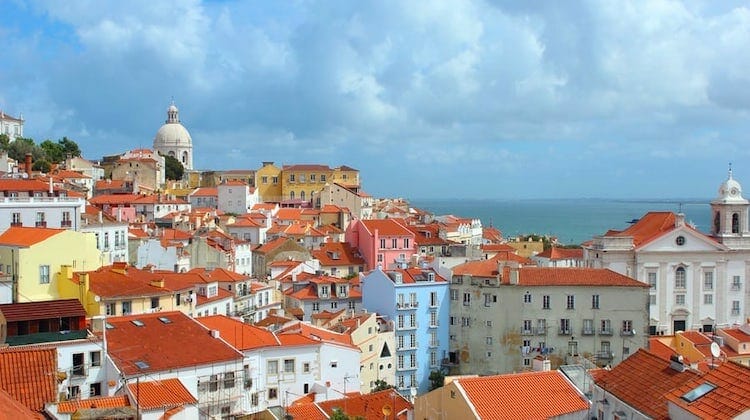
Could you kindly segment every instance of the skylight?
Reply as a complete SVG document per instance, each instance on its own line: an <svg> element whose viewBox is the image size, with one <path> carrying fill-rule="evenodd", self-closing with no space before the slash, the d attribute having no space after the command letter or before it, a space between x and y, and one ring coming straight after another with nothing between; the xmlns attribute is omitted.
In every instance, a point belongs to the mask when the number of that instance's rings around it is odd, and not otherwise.
<svg viewBox="0 0 750 420"><path fill-rule="evenodd" d="M141 327L145 326L144 325L144 323L142 321L135 319L137 320L133 320L130 322L136 326Z"/></svg>
<svg viewBox="0 0 750 420"><path fill-rule="evenodd" d="M169 318L165 317L160 317L158 318L162 323L167 324L168 324L172 322Z"/></svg>
<svg viewBox="0 0 750 420"><path fill-rule="evenodd" d="M115 328L112 324L108 323L105 323L105 328L108 329L113 329Z"/></svg>
<svg viewBox="0 0 750 420"><path fill-rule="evenodd" d="M150 367L147 362L141 361L139 360L134 363L136 367L137 367L141 370L144 370L149 368Z"/></svg>
<svg viewBox="0 0 750 420"><path fill-rule="evenodd" d="M708 393L714 390L717 386L708 382L706 382L684 394L681 398L686 401L690 403L694 402Z"/></svg>

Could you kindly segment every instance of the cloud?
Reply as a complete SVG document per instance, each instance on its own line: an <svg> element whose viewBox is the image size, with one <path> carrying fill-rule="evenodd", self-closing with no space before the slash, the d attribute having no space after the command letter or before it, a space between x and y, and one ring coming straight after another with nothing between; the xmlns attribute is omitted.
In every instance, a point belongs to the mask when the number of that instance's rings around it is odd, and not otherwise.
<svg viewBox="0 0 750 420"><path fill-rule="evenodd" d="M544 195L547 190L525 188L523 183L549 184L570 173L569 185L548 192L574 194L602 168L629 165L635 174L672 170L671 164L654 165L653 159L680 159L702 169L727 160L724 154L739 150L748 127L750 55L744 52L750 41L750 10L741 3L685 3L676 1L531 3L506 1L396 2L301 1L279 4L187 1L173 3L145 1L107 2L93 8L88 1L13 3L10 20L0 30L15 61L0 64L0 79L9 88L0 94L0 107L24 111L28 133L38 138L73 136L91 158L149 144L164 118L169 99L174 97L196 145L195 164L204 168L256 167L264 160L292 163L316 162L360 167L365 185L387 193L390 185L397 190L388 195L459 190L467 196L509 196ZM420 179L426 168L447 175L435 184L402 183L399 179ZM501 188L465 182L473 173L506 179ZM636 186L624 186L629 195L644 191ZM591 189L603 189L606 179L591 183Z"/></svg>

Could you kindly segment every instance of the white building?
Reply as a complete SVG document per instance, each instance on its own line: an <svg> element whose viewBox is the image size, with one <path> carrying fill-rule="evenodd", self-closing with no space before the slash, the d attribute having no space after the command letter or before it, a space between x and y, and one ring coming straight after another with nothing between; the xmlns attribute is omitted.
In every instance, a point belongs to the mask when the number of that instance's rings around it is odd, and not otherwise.
<svg viewBox="0 0 750 420"><path fill-rule="evenodd" d="M217 186L218 194L218 209L226 213L243 214L248 213L253 206L258 203L258 195L256 189L240 181L225 181Z"/></svg>
<svg viewBox="0 0 750 420"><path fill-rule="evenodd" d="M742 324L748 316L746 282L750 273L750 226L747 221L750 202L743 198L740 184L733 178L730 170L728 179L720 185L718 196L711 203L713 225L709 236L686 223L684 215L670 212L650 212L624 231L610 231L604 235L595 237L591 243L584 247L584 263L590 267L608 268L635 278L650 285L650 333L655 334L672 334L679 330L696 329L708 332L735 324Z"/></svg>
<svg viewBox="0 0 750 420"><path fill-rule="evenodd" d="M11 226L61 228L79 230L81 213L85 205L85 199L81 197L68 197L67 192L35 179L13 178L1 178L0 183L0 233Z"/></svg>
<svg viewBox="0 0 750 420"><path fill-rule="evenodd" d="M97 211L96 214L84 213L81 216L80 232L94 233L96 238L97 248L101 253L101 258L100 265L110 265L114 262L129 262L128 233L128 222L118 221L110 216L104 215L101 211Z"/></svg>
<svg viewBox="0 0 750 420"><path fill-rule="evenodd" d="M167 111L167 119L164 124L160 127L155 136L153 146L156 151L164 155L172 157L180 161L185 170L193 170L193 149L191 136L187 130L180 122L178 109L172 102Z"/></svg>
<svg viewBox="0 0 750 420"><path fill-rule="evenodd" d="M18 118L13 117L7 114L0 110L0 134L4 134L9 137L10 141L14 141L17 137L23 137L24 118L21 113Z"/></svg>

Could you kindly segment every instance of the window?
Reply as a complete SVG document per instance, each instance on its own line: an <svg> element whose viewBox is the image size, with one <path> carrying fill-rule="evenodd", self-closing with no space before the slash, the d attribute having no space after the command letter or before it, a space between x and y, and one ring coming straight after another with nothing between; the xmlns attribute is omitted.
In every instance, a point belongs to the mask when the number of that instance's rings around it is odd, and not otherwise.
<svg viewBox="0 0 750 420"><path fill-rule="evenodd" d="M708 305L713 304L713 295L711 294L704 294L704 301L703 303Z"/></svg>
<svg viewBox="0 0 750 420"><path fill-rule="evenodd" d="M484 296L484 306L487 307L491 306L491 304L496 302L496 295L488 294L490 293L485 293Z"/></svg>
<svg viewBox="0 0 750 420"><path fill-rule="evenodd" d="M21 217L21 213L19 212L13 212L12 215L11 225L14 226L21 226L22 224Z"/></svg>
<svg viewBox="0 0 750 420"><path fill-rule="evenodd" d="M353 311L354 310L356 309L356 302L354 301L349 301L348 304L348 309Z"/></svg>
<svg viewBox="0 0 750 420"><path fill-rule="evenodd" d="M735 300L733 301L732 302L732 307L731 311L732 315L739 315L740 313L740 301L736 300Z"/></svg>
<svg viewBox="0 0 750 420"><path fill-rule="evenodd" d="M336 310L338 306L338 302L336 301L331 301L330 305L331 309Z"/></svg>
<svg viewBox="0 0 750 420"><path fill-rule="evenodd" d="M412 353L411 355L410 353L410 367L412 368L416 367L416 354ZM415 381L411 382L414 383Z"/></svg>
<svg viewBox="0 0 750 420"><path fill-rule="evenodd" d="M686 271L684 267L678 267L675 271L675 286L674 284L675 289L685 289L686 287Z"/></svg>
<svg viewBox="0 0 750 420"><path fill-rule="evenodd" d="M449 324L452 325L457 325L457 317L453 316L450 316L449 320Z"/></svg>
<svg viewBox="0 0 750 420"><path fill-rule="evenodd" d="M214 392L218 390L218 375L210 375L209 382L209 391Z"/></svg>
<svg viewBox="0 0 750 420"><path fill-rule="evenodd" d="M567 295L566 299L567 305L567 309L575 309L575 296L573 295Z"/></svg>
<svg viewBox="0 0 750 420"><path fill-rule="evenodd" d="M36 226L39 227L46 227L45 214L44 212L37 212L36 215Z"/></svg>
<svg viewBox="0 0 750 420"><path fill-rule="evenodd" d="M707 271L705 272L704 273L704 290L707 291L712 291L713 289L713 283L714 275L713 271Z"/></svg>
<svg viewBox="0 0 750 420"><path fill-rule="evenodd" d="M398 349L402 349L406 346L404 345L405 339L403 335L399 335L397 338L397 347Z"/></svg>
<svg viewBox="0 0 750 420"><path fill-rule="evenodd" d="M592 295L592 309L599 309L599 304L600 298L599 300L599 295Z"/></svg>
<svg viewBox="0 0 750 420"><path fill-rule="evenodd" d="M122 309L122 315L128 315L132 313L132 302L130 301L124 301L121 303Z"/></svg>
<svg viewBox="0 0 750 420"><path fill-rule="evenodd" d="M634 332L632 320L623 320L622 323L622 332L627 335L634 334Z"/></svg>
<svg viewBox="0 0 750 420"><path fill-rule="evenodd" d="M68 389L68 398L71 399L79 399L80 397L80 390L79 386L69 386Z"/></svg>
<svg viewBox="0 0 750 420"><path fill-rule="evenodd" d="M322 174L320 176L320 181L322 182L326 182L326 175Z"/></svg>
<svg viewBox="0 0 750 420"><path fill-rule="evenodd" d="M732 216L732 233L739 233L739 216L737 213L733 213Z"/></svg>
<svg viewBox="0 0 750 420"><path fill-rule="evenodd" d="M570 319L560 319L560 333L563 334L570 334Z"/></svg>
<svg viewBox="0 0 750 420"><path fill-rule="evenodd" d="M402 375L398 375L398 377L397 384L398 388L404 388L405 386L404 376Z"/></svg>
<svg viewBox="0 0 750 420"><path fill-rule="evenodd" d="M91 366L95 367L100 366L101 366L101 352L99 351L92 351L91 353L90 351L90 356Z"/></svg>
<svg viewBox="0 0 750 420"><path fill-rule="evenodd" d="M731 290L736 291L740 290L741 288L741 280L740 276L736 275L733 277L732 283Z"/></svg>
<svg viewBox="0 0 750 420"><path fill-rule="evenodd" d="M49 265L40 265L39 268L39 280L40 284L49 284L50 282L50 269Z"/></svg>
<svg viewBox="0 0 750 420"><path fill-rule="evenodd" d="M251 395L251 405L253 406L257 406L259 403L259 396L257 392Z"/></svg>
<svg viewBox="0 0 750 420"><path fill-rule="evenodd" d="M381 262L382 264L383 260L383 254L377 254L377 262Z"/></svg>
<svg viewBox="0 0 750 420"><path fill-rule="evenodd" d="M397 245L398 240L394 238L393 240L392 238L392 241L391 248L395 248L399 247Z"/></svg>
<svg viewBox="0 0 750 420"><path fill-rule="evenodd" d="M295 180L295 174L290 174L289 179L290 182L295 182L296 178Z"/></svg>
<svg viewBox="0 0 750 420"><path fill-rule="evenodd" d="M608 319L602 319L600 322L601 327L600 334L612 334L611 325L611 321Z"/></svg>
<svg viewBox="0 0 750 420"><path fill-rule="evenodd" d="M267 374L270 375L274 375L278 374L278 361L276 360L268 360L267 363Z"/></svg>
<svg viewBox="0 0 750 420"><path fill-rule="evenodd" d="M313 302L312 307L312 311L317 312L319 311L319 302Z"/></svg>
<svg viewBox="0 0 750 420"><path fill-rule="evenodd" d="M450 299L454 301L457 301L458 299L458 294L459 294L457 289L451 289L450 292Z"/></svg>
<svg viewBox="0 0 750 420"><path fill-rule="evenodd" d="M268 177L266 176L262 176L261 179L261 183L263 184L267 184L268 182Z"/></svg>
<svg viewBox="0 0 750 420"><path fill-rule="evenodd" d="M492 345L493 343L493 337L489 336L485 338L486 345Z"/></svg>
<svg viewBox="0 0 750 420"><path fill-rule="evenodd" d="M386 247L386 239L382 239L381 237L380 242L380 248L383 249Z"/></svg>
<svg viewBox="0 0 750 420"><path fill-rule="evenodd" d="M530 293L528 292L527 291L524 295L523 300L524 303L531 303L532 301L532 297Z"/></svg>
<svg viewBox="0 0 750 420"><path fill-rule="evenodd" d="M583 322L583 329L582 333L585 335L590 335L594 333L594 320L592 319L584 319Z"/></svg>
<svg viewBox="0 0 750 420"><path fill-rule="evenodd" d="M277 388L268 388L268 399L270 400L274 400L278 398L278 393Z"/></svg>
<svg viewBox="0 0 750 420"><path fill-rule="evenodd" d="M462 326L465 327L470 327L471 322L469 321L472 320L468 317L462 317Z"/></svg>
<svg viewBox="0 0 750 420"><path fill-rule="evenodd" d="M398 328L402 329L405 325L405 319L404 315L398 315L397 319L398 321Z"/></svg>
<svg viewBox="0 0 750 420"><path fill-rule="evenodd" d="M678 236L675 240L676 245L681 246L685 244L686 240L684 236Z"/></svg>
<svg viewBox="0 0 750 420"><path fill-rule="evenodd" d="M310 174L309 178L310 182L315 182L316 180L316 174Z"/></svg>
<svg viewBox="0 0 750 420"><path fill-rule="evenodd" d="M72 376L86 376L85 370L84 353L76 353L72 355Z"/></svg>
<svg viewBox="0 0 750 420"><path fill-rule="evenodd" d="M437 292L431 292L430 295L430 306L434 307L438 306Z"/></svg>
<svg viewBox="0 0 750 420"><path fill-rule="evenodd" d="M224 375L223 388L227 389L230 388L234 388L235 385L235 381L234 372L226 372Z"/></svg>
<svg viewBox="0 0 750 420"><path fill-rule="evenodd" d="M294 373L295 371L295 366L294 359L284 359L284 372L287 373Z"/></svg>
<svg viewBox="0 0 750 420"><path fill-rule="evenodd" d="M106 315L111 316L117 315L116 314L116 304L114 303L106 303L105 308L106 306Z"/></svg>
<svg viewBox="0 0 750 420"><path fill-rule="evenodd" d="M539 334L544 334L546 335L547 328L546 323L546 319L537 319L537 329L536 333Z"/></svg>
<svg viewBox="0 0 750 420"><path fill-rule="evenodd" d="M403 241L403 246L406 250L407 249L409 248L410 242L409 238L404 238Z"/></svg>
<svg viewBox="0 0 750 420"><path fill-rule="evenodd" d="M532 320L523 320L522 333L525 334L531 334L532 330Z"/></svg>
<svg viewBox="0 0 750 420"><path fill-rule="evenodd" d="M542 300L543 306L542 304L542 309L550 309L550 296L548 295L543 295Z"/></svg>
<svg viewBox="0 0 750 420"><path fill-rule="evenodd" d="M438 326L437 313L438 312L433 311L431 312L430 313L430 326Z"/></svg>
<svg viewBox="0 0 750 420"><path fill-rule="evenodd" d="M404 367L404 355L398 355L397 360L397 368L399 369L403 369Z"/></svg>
<svg viewBox="0 0 750 420"><path fill-rule="evenodd" d="M150 299L151 303L151 309L155 309L159 307L159 298L157 297L153 297Z"/></svg>
<svg viewBox="0 0 750 420"><path fill-rule="evenodd" d="M279 177L276 176L272 177L272 184L278 184L278 178Z"/></svg>
<svg viewBox="0 0 750 420"><path fill-rule="evenodd" d="M416 335L413 333L411 333L409 337L410 337L410 347L412 348L416 348L417 346L417 342Z"/></svg>
<svg viewBox="0 0 750 420"><path fill-rule="evenodd" d="M90 386L89 393L89 397L99 396L103 395L101 393L101 383L91 383Z"/></svg>
<svg viewBox="0 0 750 420"><path fill-rule="evenodd" d="M685 295L683 294L678 294L676 295L675 296L675 304L678 305L685 305Z"/></svg>
<svg viewBox="0 0 750 420"><path fill-rule="evenodd" d="M463 295L463 305L468 306L470 306L471 302L471 294L467 292L466 291Z"/></svg>
<svg viewBox="0 0 750 420"><path fill-rule="evenodd" d="M303 362L302 369L303 373L309 373L310 371L310 364L309 362L305 362L304 364Z"/></svg>
<svg viewBox="0 0 750 420"><path fill-rule="evenodd" d="M656 305L656 296L655 294L651 294L649 297L649 304L652 305Z"/></svg>

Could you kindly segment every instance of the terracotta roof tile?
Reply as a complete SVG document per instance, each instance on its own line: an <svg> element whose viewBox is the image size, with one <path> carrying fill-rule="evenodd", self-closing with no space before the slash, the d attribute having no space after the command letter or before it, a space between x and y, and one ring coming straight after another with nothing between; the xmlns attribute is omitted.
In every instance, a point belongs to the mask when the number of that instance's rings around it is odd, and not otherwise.
<svg viewBox="0 0 750 420"><path fill-rule="evenodd" d="M564 248L552 247L536 255L538 257L547 258L553 261L563 260L570 259L583 259L583 248Z"/></svg>
<svg viewBox="0 0 750 420"><path fill-rule="evenodd" d="M614 395L619 399L647 416L654 418L666 418L668 414L666 401L662 398L665 393L699 376L697 372L689 370L680 372L671 368L669 362L658 356L644 349L640 349L597 380L596 384L603 388L606 392Z"/></svg>
<svg viewBox="0 0 750 420"><path fill-rule="evenodd" d="M414 234L402 224L392 219L372 219L368 220L362 220L361 222L372 235L375 231L377 229L380 236L408 236L413 238Z"/></svg>
<svg viewBox="0 0 750 420"><path fill-rule="evenodd" d="M123 373L127 375L162 371L180 368L241 360L243 355L220 340L212 337L207 329L195 320L180 312L161 312L157 313L108 318L107 322L115 328L107 329L108 348L110 355ZM144 326L135 326L133 320L139 320ZM136 365L137 362L144 362L143 368ZM162 322L161 318L168 319L168 323Z"/></svg>
<svg viewBox="0 0 750 420"><path fill-rule="evenodd" d="M559 371L547 371L479 377L461 378L454 381L456 385L463 389L480 418L485 419L500 418L546 419L588 409L590 405L574 386Z"/></svg>
<svg viewBox="0 0 750 420"><path fill-rule="evenodd" d="M278 331L279 338L285 335L292 334L299 334L315 340L325 341L335 343L349 347L359 351L359 348L353 345L351 335L335 332L308 324L300 322L296 322L296 323L288 325Z"/></svg>
<svg viewBox="0 0 750 420"><path fill-rule="evenodd" d="M23 247L29 247L42 242L56 235L66 231L65 229L38 228L36 227L8 227L0 236L0 245Z"/></svg>
<svg viewBox="0 0 750 420"><path fill-rule="evenodd" d="M631 287L649 287L648 285L639 281L607 269L583 268L564 268L542 267L525 267L518 270L518 284L525 286L608 286Z"/></svg>
<svg viewBox="0 0 750 420"><path fill-rule="evenodd" d="M675 388L665 395L665 399L675 404L699 418L724 419L732 419L750 410L750 368L733 362L725 362L700 377L695 377ZM685 401L682 396L704 383L713 384L716 388L692 402Z"/></svg>
<svg viewBox="0 0 750 420"><path fill-rule="evenodd" d="M7 392L0 387L0 407L3 407L0 411L0 420L32 419L45 419L45 417L40 413L33 411L16 399L14 398Z"/></svg>
<svg viewBox="0 0 750 420"><path fill-rule="evenodd" d="M280 344L273 333L263 328L248 324L242 322L222 315L199 317L197 321L209 329L219 331L220 337L235 348L242 351L266 347L279 346Z"/></svg>
<svg viewBox="0 0 750 420"><path fill-rule="evenodd" d="M353 418L363 418L367 420L383 420L383 408L386 404L391 405L394 413L398 416L397 419L401 419L406 418L405 413L413 410L413 405L403 397L392 389L361 395L352 395L342 399L330 400L317 403L320 408L326 412L328 416L332 416L336 408L343 410L345 409L345 413Z"/></svg>
<svg viewBox="0 0 750 420"><path fill-rule="evenodd" d="M33 411L43 411L45 403L55 402L58 396L56 375L57 371L57 352L55 348L17 350L12 348L0 349L0 389L4 389L9 395Z"/></svg>
<svg viewBox="0 0 750 420"><path fill-rule="evenodd" d="M196 404L198 401L186 388L179 379L174 378L162 380L136 383L132 381L127 385L131 395L138 398L137 404L144 410L162 409L168 407L180 406L186 404Z"/></svg>
<svg viewBox="0 0 750 420"><path fill-rule="evenodd" d="M615 236L619 237L626 236L632 236L634 246L638 246L664 233L674 229L676 216L673 212L649 212L628 228L622 231L609 231L604 236Z"/></svg>
<svg viewBox="0 0 750 420"><path fill-rule="evenodd" d="M17 303L13 304L0 304L0 311L8 322L12 322L64 317L85 317L86 313L84 308L78 299L60 299L47 301Z"/></svg>
<svg viewBox="0 0 750 420"><path fill-rule="evenodd" d="M58 413L71 414L80 409L101 408L116 408L130 406L130 401L126 395L119 395L121 396L101 397L90 398L88 399L63 401L58 404Z"/></svg>

